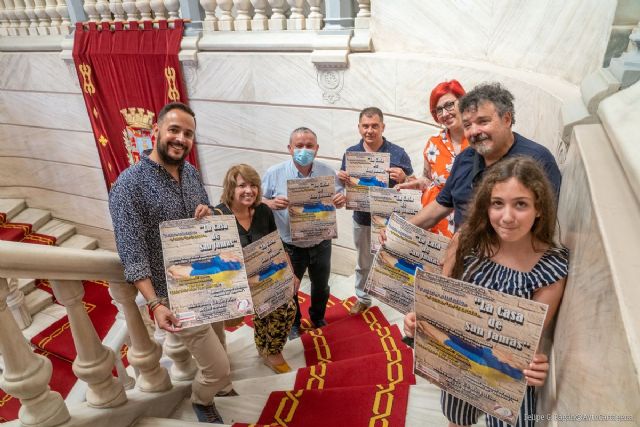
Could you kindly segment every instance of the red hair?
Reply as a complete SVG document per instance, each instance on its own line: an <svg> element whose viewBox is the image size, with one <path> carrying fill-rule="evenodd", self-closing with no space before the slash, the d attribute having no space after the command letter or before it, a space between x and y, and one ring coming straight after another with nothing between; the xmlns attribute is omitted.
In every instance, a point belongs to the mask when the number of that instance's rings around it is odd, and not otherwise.
<svg viewBox="0 0 640 427"><path fill-rule="evenodd" d="M438 122L435 112L436 105L439 99L446 94L451 93L458 98L462 97L466 93L462 86L457 80L453 79L453 80L443 82L438 84L432 91L430 97L430 111L435 121Z"/></svg>

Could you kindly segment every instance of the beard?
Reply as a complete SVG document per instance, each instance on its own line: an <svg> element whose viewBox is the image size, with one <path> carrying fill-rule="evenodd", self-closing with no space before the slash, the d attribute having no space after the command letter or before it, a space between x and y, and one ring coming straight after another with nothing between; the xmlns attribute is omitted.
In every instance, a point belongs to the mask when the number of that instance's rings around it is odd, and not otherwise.
<svg viewBox="0 0 640 427"><path fill-rule="evenodd" d="M186 158L189 153L189 151L185 145L180 143L175 144L180 144L183 148L183 155L177 159L170 156L168 151L169 149L169 143L166 142L163 137L159 135L158 140L156 144L157 152L159 157L164 164L174 166L179 166L183 164Z"/></svg>
<svg viewBox="0 0 640 427"><path fill-rule="evenodd" d="M489 140L489 136L483 133L479 135L469 138L469 143L472 147L477 152L481 155L485 155L490 153L494 148L484 142Z"/></svg>

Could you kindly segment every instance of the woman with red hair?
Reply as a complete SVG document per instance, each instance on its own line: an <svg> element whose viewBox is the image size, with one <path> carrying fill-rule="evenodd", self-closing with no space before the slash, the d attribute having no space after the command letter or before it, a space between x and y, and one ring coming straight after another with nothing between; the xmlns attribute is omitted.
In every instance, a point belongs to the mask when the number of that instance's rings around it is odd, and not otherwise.
<svg viewBox="0 0 640 427"><path fill-rule="evenodd" d="M436 198L449 176L455 157L469 145L464 135L461 116L458 106L458 99L466 93L457 79L438 84L432 91L430 97L430 111L435 121L444 127L438 134L430 137L423 152L424 162L423 177L403 184L399 184L396 188L417 188L423 190L422 205L425 206ZM453 235L454 230L453 213L433 227L430 231L449 237Z"/></svg>

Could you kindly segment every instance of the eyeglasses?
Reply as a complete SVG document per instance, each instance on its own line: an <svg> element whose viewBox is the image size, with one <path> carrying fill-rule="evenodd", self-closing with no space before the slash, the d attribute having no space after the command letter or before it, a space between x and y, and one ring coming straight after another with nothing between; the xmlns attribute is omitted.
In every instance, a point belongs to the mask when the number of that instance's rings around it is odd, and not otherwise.
<svg viewBox="0 0 640 427"><path fill-rule="evenodd" d="M453 101L450 101L445 103L443 106L437 107L435 109L431 110L432 114L436 116L436 117L440 117L443 115L445 110L448 112L452 112L454 110L455 104L457 100Z"/></svg>

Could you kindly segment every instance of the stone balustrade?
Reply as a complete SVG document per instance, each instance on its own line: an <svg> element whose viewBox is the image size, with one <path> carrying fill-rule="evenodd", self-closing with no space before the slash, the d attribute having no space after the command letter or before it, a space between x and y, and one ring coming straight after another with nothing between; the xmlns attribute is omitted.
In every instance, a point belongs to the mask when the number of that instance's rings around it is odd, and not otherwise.
<svg viewBox="0 0 640 427"><path fill-rule="evenodd" d="M111 408L125 406L128 401L123 383L112 375L116 359L114 352L102 344L82 304L84 290L81 280L109 280L110 292L124 315L130 338L128 360L139 374L135 384L139 392L150 393L161 393L170 390L172 386L168 371L159 364L163 349L150 335L136 301L137 289L124 282L123 272L119 257L115 253L74 249L0 241L0 351L4 359L5 367L0 383L0 387L8 393L20 399L23 408L20 413L20 424L25 425L54 426L70 421L71 415L59 393L51 391L49 386L52 370L49 360L33 352L11 313L7 302L11 292L8 277L47 278L51 282L56 298L66 309L77 354L73 364L73 373L88 384L86 397L87 405L93 408ZM192 380L195 371L191 359L181 344L172 339L166 342L168 356L176 362L172 371L178 381Z"/></svg>
<svg viewBox="0 0 640 427"><path fill-rule="evenodd" d="M365 28L369 26L370 9L369 0L358 1L359 10L351 13L351 5L346 9L349 16L345 16L345 8L339 0L165 0L74 0L65 0L0 0L0 36L30 36L63 35L71 33L73 23L77 21L101 22L114 22L185 19L194 22L201 22L204 32L225 31L247 32L246 31L321 30L325 25L325 17L328 13L328 20L346 19L350 27ZM191 3L201 6L205 13L201 17L199 11L195 13Z"/></svg>
<svg viewBox="0 0 640 427"><path fill-rule="evenodd" d="M71 33L71 25L70 16L66 0L0 0L0 37L5 36L32 36L67 35Z"/></svg>
<svg viewBox="0 0 640 427"><path fill-rule="evenodd" d="M341 56L350 51L371 51L371 38L369 34L370 0L357 0L357 8L355 2L340 0L0 0L0 51L23 50L68 50L70 45L62 39L71 34L76 22L108 23L138 21L138 22L183 19L187 22L186 36L202 35L200 50L233 51L237 50L298 51L313 52L318 45L320 49L339 51ZM318 39L318 35L327 36L322 40ZM341 63L346 64L346 59L339 59Z"/></svg>

